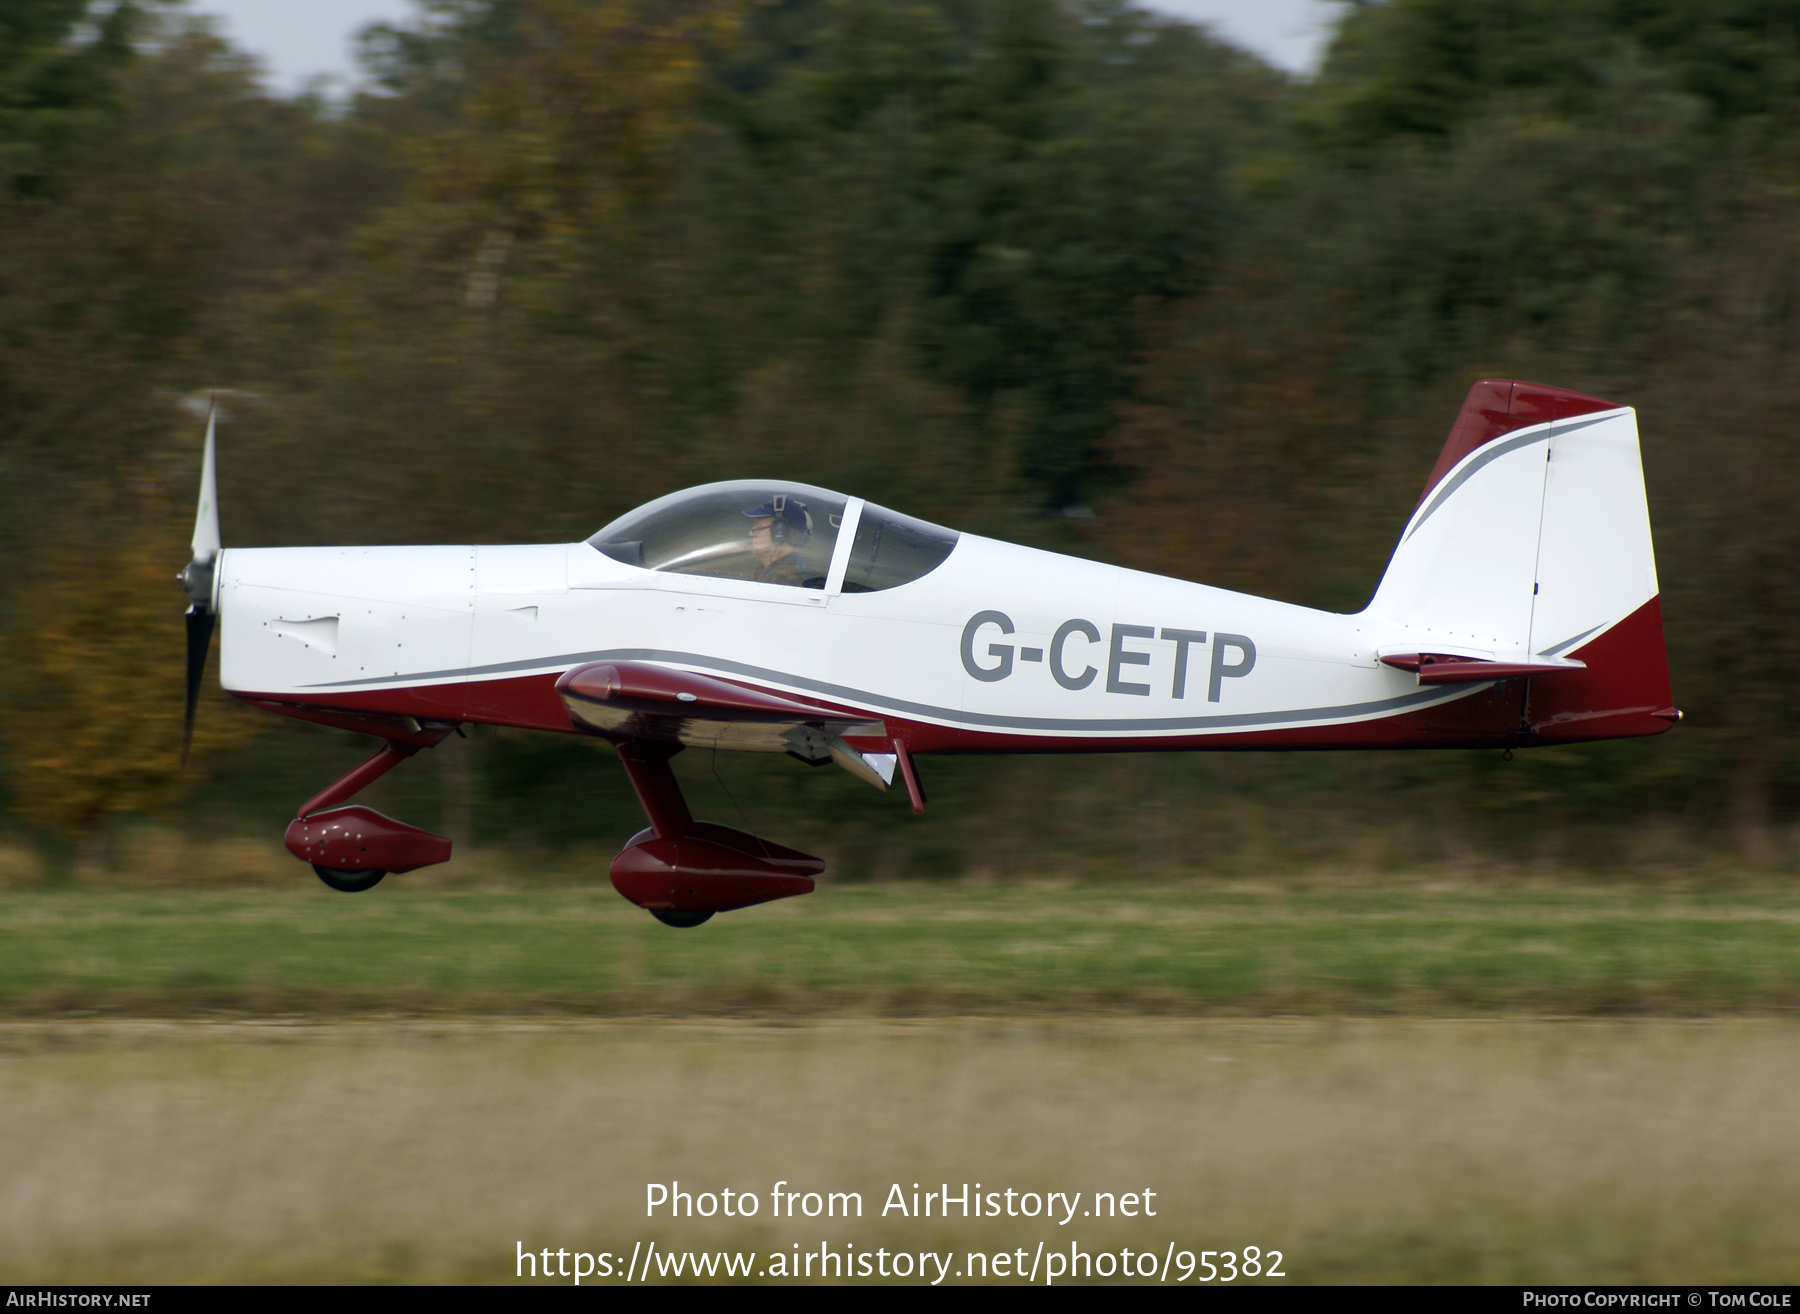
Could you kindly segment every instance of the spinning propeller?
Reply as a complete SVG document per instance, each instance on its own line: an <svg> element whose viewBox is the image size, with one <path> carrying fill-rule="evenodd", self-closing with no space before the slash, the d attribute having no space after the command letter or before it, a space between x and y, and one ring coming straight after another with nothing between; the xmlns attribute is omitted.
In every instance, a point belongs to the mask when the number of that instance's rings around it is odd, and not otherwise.
<svg viewBox="0 0 1800 1314"><path fill-rule="evenodd" d="M193 559L177 577L191 601L186 614L186 699L181 764L185 767L191 745L198 697L216 617L214 599L216 559L221 548L217 501L215 452L216 394L209 406L198 507L192 542Z"/></svg>

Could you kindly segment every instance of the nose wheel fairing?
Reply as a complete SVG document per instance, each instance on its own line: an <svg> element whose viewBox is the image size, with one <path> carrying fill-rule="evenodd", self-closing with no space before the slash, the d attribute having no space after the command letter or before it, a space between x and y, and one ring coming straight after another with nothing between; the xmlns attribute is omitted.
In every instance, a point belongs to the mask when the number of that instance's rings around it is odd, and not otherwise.
<svg viewBox="0 0 1800 1314"><path fill-rule="evenodd" d="M322 881L334 890L353 894L373 887L386 874L404 872L447 861L451 855L452 841L397 820L361 804L338 806L419 750L419 744L389 740L370 758L302 806L285 832L285 845L292 854L311 865ZM450 733L446 727L437 737Z"/></svg>
<svg viewBox="0 0 1800 1314"><path fill-rule="evenodd" d="M385 873L402 873L449 860L452 841L399 821L364 805L350 805L312 814L290 822L284 840L290 852L315 866L343 872L357 872L375 869Z"/></svg>

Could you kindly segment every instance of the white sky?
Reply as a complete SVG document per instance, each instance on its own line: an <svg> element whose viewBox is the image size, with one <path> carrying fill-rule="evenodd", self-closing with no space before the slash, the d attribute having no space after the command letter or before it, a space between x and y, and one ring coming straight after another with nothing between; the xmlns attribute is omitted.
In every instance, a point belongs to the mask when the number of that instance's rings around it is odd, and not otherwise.
<svg viewBox="0 0 1800 1314"><path fill-rule="evenodd" d="M296 91L310 79L325 75L347 86L355 80L352 34L371 22L404 20L413 10L412 0L191 0L191 9L220 19L223 33L234 44L261 59L276 90L286 93ZM1318 66L1331 26L1343 5L1335 0L1145 0L1149 7L1211 25L1219 36L1260 53L1268 61L1298 73L1311 73Z"/></svg>

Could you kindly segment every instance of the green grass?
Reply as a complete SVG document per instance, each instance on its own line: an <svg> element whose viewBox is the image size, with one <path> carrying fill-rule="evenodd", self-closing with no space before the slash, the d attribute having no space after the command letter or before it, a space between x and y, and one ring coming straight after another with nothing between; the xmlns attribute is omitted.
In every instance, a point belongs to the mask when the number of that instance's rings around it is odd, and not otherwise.
<svg viewBox="0 0 1800 1314"><path fill-rule="evenodd" d="M1079 1239L1084 1247L1282 1248L1293 1282L1791 1282L1800 1181L1800 1045L1800 891L1777 881L1723 884L1492 879L1448 882L1319 874L1267 881L826 884L818 893L675 932L621 901L601 879L395 877L363 897L331 894L299 869L291 879L233 888L69 885L0 891L0 1281L512 1281L515 1245L787 1249L798 1243L994 1251ZM780 1180L883 1199L890 1183L983 1181L1039 1190L1155 1188L1164 1212L1129 1224L898 1220L871 1212L854 1222L645 1220L644 1183L672 1179L766 1190Z"/></svg>
<svg viewBox="0 0 1800 1314"><path fill-rule="evenodd" d="M0 1012L9 1016L538 1012L599 1016L778 1016L1111 1011L1174 1014L1682 1016L1793 1011L1800 1003L1800 892L1780 885L1713 891L1522 882L1455 885L1257 886L1185 881L1023 887L925 883L829 886L806 898L725 915L694 931L663 928L600 882L451 888L396 877L366 896L336 896L297 872L292 884L224 890L43 889L0 893Z"/></svg>

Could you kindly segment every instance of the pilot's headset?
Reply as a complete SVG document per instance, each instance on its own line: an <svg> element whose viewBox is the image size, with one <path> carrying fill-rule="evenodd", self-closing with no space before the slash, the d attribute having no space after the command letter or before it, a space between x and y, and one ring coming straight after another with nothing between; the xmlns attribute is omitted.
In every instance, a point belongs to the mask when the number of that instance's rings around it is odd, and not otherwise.
<svg viewBox="0 0 1800 1314"><path fill-rule="evenodd" d="M778 545L787 542L791 529L799 532L803 541L811 537L813 530L812 518L804 503L795 500L790 502L788 494L776 494L764 505L768 507L772 520L770 531L771 542Z"/></svg>

